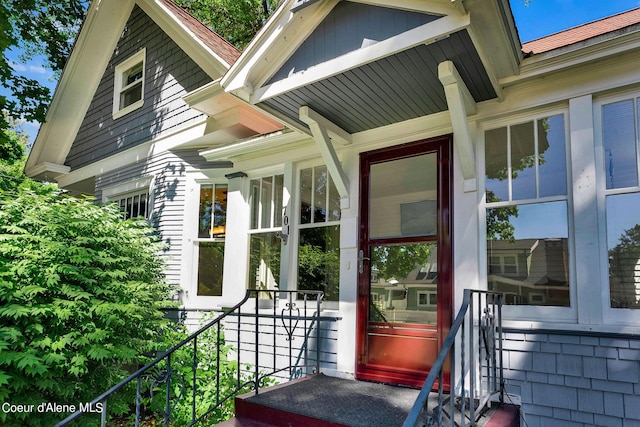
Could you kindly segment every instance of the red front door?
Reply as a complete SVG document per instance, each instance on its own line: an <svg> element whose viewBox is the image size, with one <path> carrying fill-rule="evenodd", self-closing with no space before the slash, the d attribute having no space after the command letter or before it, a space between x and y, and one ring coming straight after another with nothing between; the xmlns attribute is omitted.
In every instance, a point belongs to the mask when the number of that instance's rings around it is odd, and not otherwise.
<svg viewBox="0 0 640 427"><path fill-rule="evenodd" d="M358 333L356 375L359 379L417 386L421 386L450 327L452 315L451 226L450 162L451 138L446 136L363 153L360 160L361 180L358 305Z"/></svg>

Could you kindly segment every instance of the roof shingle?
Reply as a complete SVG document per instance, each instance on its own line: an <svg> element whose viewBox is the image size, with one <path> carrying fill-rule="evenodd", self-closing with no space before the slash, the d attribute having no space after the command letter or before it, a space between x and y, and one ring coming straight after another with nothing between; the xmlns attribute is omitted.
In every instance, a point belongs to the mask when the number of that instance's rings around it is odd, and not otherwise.
<svg viewBox="0 0 640 427"><path fill-rule="evenodd" d="M526 53L538 54L593 38L608 33L636 24L640 23L640 7L592 22L588 23L525 43L522 46L522 51Z"/></svg>
<svg viewBox="0 0 640 427"><path fill-rule="evenodd" d="M200 40L208 47L231 66L239 57L241 52L218 34L211 30L190 14L171 0L157 0L161 3L182 23Z"/></svg>

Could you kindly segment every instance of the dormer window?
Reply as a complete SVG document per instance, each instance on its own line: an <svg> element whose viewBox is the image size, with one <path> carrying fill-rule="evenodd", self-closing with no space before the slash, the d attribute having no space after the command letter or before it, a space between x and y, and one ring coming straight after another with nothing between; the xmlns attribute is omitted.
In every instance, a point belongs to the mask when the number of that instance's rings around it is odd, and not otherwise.
<svg viewBox="0 0 640 427"><path fill-rule="evenodd" d="M114 85L113 118L115 119L124 115L142 106L144 101L144 90L145 62L146 50L143 49L120 64L115 68Z"/></svg>

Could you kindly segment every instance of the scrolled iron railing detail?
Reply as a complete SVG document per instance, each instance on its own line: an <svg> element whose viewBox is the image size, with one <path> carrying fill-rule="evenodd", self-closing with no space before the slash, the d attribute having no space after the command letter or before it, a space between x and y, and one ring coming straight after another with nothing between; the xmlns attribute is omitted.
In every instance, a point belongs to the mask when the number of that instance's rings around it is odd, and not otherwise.
<svg viewBox="0 0 640 427"><path fill-rule="evenodd" d="M300 309L297 307L295 302L291 303L288 302L282 310L281 313L281 320L284 328L288 336L286 341L292 341L295 339L294 334L300 320ZM285 317L285 312L288 311L288 316L289 322L288 326ZM292 325L291 319L295 317L293 314L294 310L296 311L295 320Z"/></svg>
<svg viewBox="0 0 640 427"><path fill-rule="evenodd" d="M145 413L152 411L164 426L175 425L174 417L178 404L190 398L190 421L184 425L192 426L204 421L215 411L238 394L253 390L257 394L260 386L274 383L274 378L284 381L320 371L321 341L321 305L324 293L319 291L248 290L243 300L202 327L185 339L164 352L143 367L90 402L92 408L101 403L100 424L105 427L109 421L109 399L119 392L136 394L129 406L132 412L127 415L134 419L136 427L140 426ZM200 394L201 383L197 374L203 370L214 370L214 393L205 396L216 403L207 409L198 409L198 404L205 400ZM230 366L228 356L223 353L223 348L232 348L237 373L222 379L223 365ZM55 427L61 427L90 415L77 411L58 423ZM267 292L273 301L272 309L259 309L258 298ZM203 354L197 345L202 342L215 343L214 354ZM224 393L220 392L222 382L230 382L234 385ZM301 337L299 348L293 348L293 340ZM278 318L283 323L279 327ZM275 310L284 307L279 313Z"/></svg>
<svg viewBox="0 0 640 427"><path fill-rule="evenodd" d="M502 308L503 294L494 292L473 290L466 289L464 293L463 301L460 309L414 404L402 427L423 427L450 425L467 426L475 424L483 408L491 404L491 399L497 397L502 403L504 390L502 350ZM451 369L451 378L459 381L458 392L455 384L451 384L449 396L445 397L442 385L444 365L448 358ZM437 380L437 404L431 410L428 397L432 392ZM455 354L455 341L460 335L460 359ZM461 369L460 375L456 379L455 372L457 360Z"/></svg>

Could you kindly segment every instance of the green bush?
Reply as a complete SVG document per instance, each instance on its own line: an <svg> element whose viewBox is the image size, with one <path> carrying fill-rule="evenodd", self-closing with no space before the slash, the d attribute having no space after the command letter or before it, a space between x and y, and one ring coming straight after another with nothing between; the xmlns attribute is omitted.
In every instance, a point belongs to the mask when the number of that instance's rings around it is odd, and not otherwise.
<svg viewBox="0 0 640 427"><path fill-rule="evenodd" d="M168 305L169 289L164 280L162 260L157 255L161 247L151 228L141 219L123 221L118 206L99 207L90 201L56 194L40 195L23 192L18 197L0 202L0 403L35 405L31 413L10 413L0 410L0 425L15 425L48 426L61 419L61 413L37 413L37 406L44 402L75 405L88 402L126 376L125 365L141 362L143 354L155 350L159 336L167 324L160 309Z"/></svg>

